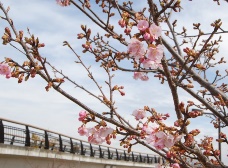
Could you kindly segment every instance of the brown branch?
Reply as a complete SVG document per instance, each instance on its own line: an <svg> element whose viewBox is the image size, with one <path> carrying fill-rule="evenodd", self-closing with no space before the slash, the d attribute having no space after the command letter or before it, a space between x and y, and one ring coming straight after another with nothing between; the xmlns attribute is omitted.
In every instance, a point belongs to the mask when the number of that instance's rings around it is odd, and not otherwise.
<svg viewBox="0 0 228 168"><path fill-rule="evenodd" d="M223 31L221 32L217 32L213 34L219 34L228 33L228 31ZM182 38L189 37L187 38L192 37L198 37L198 35L188 35L190 36L185 36ZM210 35L212 34L210 33L203 33L205 34L201 34L201 36Z"/></svg>
<svg viewBox="0 0 228 168"><path fill-rule="evenodd" d="M205 105L205 107L209 109L212 113L218 117L227 125L228 125L228 122L226 118L223 117L225 116L220 115L222 114L217 111L208 103L207 102L206 100L198 95L190 89L186 87L180 87L183 89L188 92L188 93L199 101L203 104Z"/></svg>
<svg viewBox="0 0 228 168"><path fill-rule="evenodd" d="M169 8L175 0L172 0L161 9L163 10L161 10L156 14L156 18L157 18L163 13L168 9L166 8Z"/></svg>
<svg viewBox="0 0 228 168"><path fill-rule="evenodd" d="M220 90L215 88L212 84L207 81L199 76L198 74L193 71L195 70L190 69L189 74L193 76L191 77L201 85L204 87L214 95L216 96L221 95L224 100L224 101L228 101L228 98L225 93L221 92ZM185 62L183 58L177 53L176 52L168 43L163 37L162 40L163 44L173 56L180 64L182 66L183 66ZM186 71L189 70L189 66L187 65L185 65L184 68ZM228 121L226 121L226 122L228 126Z"/></svg>
<svg viewBox="0 0 228 168"><path fill-rule="evenodd" d="M180 119L182 118L182 115L179 108L179 98L177 92L177 87L172 79L172 77L170 73L168 68L167 61L165 58L165 57L164 55L162 62L163 67L165 75L167 78L168 83L172 94L174 104L176 113L177 114L177 118Z"/></svg>

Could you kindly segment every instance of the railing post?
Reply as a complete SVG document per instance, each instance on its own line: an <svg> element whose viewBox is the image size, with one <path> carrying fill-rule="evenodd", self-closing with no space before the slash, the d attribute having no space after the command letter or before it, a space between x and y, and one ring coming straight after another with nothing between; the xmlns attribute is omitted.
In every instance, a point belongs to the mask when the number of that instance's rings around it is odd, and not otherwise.
<svg viewBox="0 0 228 168"><path fill-rule="evenodd" d="M103 158L102 150L99 144L99 158Z"/></svg>
<svg viewBox="0 0 228 168"><path fill-rule="evenodd" d="M116 160L120 160L119 157L118 150L116 148Z"/></svg>
<svg viewBox="0 0 228 168"><path fill-rule="evenodd" d="M30 146L30 134L28 126L26 126L26 131L25 132L26 136L25 141L25 146Z"/></svg>
<svg viewBox="0 0 228 168"><path fill-rule="evenodd" d="M49 144L47 131L45 131L45 144L44 149L49 149Z"/></svg>
<svg viewBox="0 0 228 168"><path fill-rule="evenodd" d="M139 158L139 162L143 162L142 159L141 153L140 152Z"/></svg>
<svg viewBox="0 0 228 168"><path fill-rule="evenodd" d="M165 162L165 160L162 156L162 164L166 163Z"/></svg>
<svg viewBox="0 0 228 168"><path fill-rule="evenodd" d="M149 163L149 155L147 153L147 163Z"/></svg>
<svg viewBox="0 0 228 168"><path fill-rule="evenodd" d="M71 147L70 153L71 153L75 154L73 142L71 137L70 139L70 143Z"/></svg>
<svg viewBox="0 0 228 168"><path fill-rule="evenodd" d="M94 154L92 145L90 143L90 156L93 157L94 157Z"/></svg>
<svg viewBox="0 0 228 168"><path fill-rule="evenodd" d="M81 155L85 155L83 145L82 141L80 141L81 149Z"/></svg>
<svg viewBox="0 0 228 168"><path fill-rule="evenodd" d="M4 126L2 120L0 120L0 143L4 143Z"/></svg>
<svg viewBox="0 0 228 168"><path fill-rule="evenodd" d="M124 149L124 160L127 161L126 153Z"/></svg>
<svg viewBox="0 0 228 168"><path fill-rule="evenodd" d="M132 161L134 162L135 161L134 154L132 151Z"/></svg>
<svg viewBox="0 0 228 168"><path fill-rule="evenodd" d="M11 140L10 145L13 145L15 138L15 136L13 136Z"/></svg>
<svg viewBox="0 0 228 168"><path fill-rule="evenodd" d="M156 161L153 162L158 163L157 157L155 155L154 159L155 158L154 160Z"/></svg>
<svg viewBox="0 0 228 168"><path fill-rule="evenodd" d="M108 159L112 159L111 154L108 146Z"/></svg>
<svg viewBox="0 0 228 168"><path fill-rule="evenodd" d="M63 152L62 139L60 134L59 136L59 151L62 152Z"/></svg>

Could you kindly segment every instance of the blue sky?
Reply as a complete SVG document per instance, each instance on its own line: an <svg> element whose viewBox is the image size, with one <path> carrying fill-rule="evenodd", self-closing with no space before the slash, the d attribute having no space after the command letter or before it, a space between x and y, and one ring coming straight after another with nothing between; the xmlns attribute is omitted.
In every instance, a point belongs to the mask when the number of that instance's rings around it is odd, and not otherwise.
<svg viewBox="0 0 228 168"><path fill-rule="evenodd" d="M41 54L49 60L57 68L63 70L67 75L86 87L91 89L94 93L99 94L96 88L87 77L86 73L80 66L75 64L76 57L67 48L62 46L62 42L66 40L74 47L79 54L81 53L81 42L77 40L77 33L81 32L80 27L81 24L91 25L93 33L101 30L90 23L90 20L81 14L74 6L66 7L57 6L54 0L46 1L48 0L20 0L20 2L12 0L0 0L5 5L11 8L9 14L13 20L17 30L23 30L25 33L28 26L31 33L39 37L40 41L45 43L45 48L40 50ZM71 102L52 89L47 93L44 88L46 84L41 78L37 77L21 84L18 84L16 79L6 79L0 75L1 88L0 86L0 104L1 108L0 113L1 117L41 127L75 137L79 137L77 133L77 129L80 123L77 120L78 112L82 109ZM174 114L171 95L169 90L166 85L161 85L158 80L153 78L151 73L149 82L136 81L132 78L133 74L129 73L121 73L117 72L114 83L125 86L126 96L122 97L117 94L115 96L118 109L128 120L132 121L133 117L131 115L132 111L145 105L156 108L159 112ZM188 27L190 34L195 32L190 30L192 23L201 22L205 32L209 32L208 25L214 20L220 18L224 19L223 27L228 29L228 15L224 15L227 11L228 4L224 3L220 6L216 6L212 0L200 1L195 1L189 2L185 2L183 6L184 11L180 16L173 13L173 18L177 18L180 28L184 25ZM102 105L72 85L66 84L66 89L76 96L86 104L98 111L104 111L105 109ZM99 65L94 63L93 56L87 55L83 57L87 65L92 65L93 73L98 80L105 87L103 80L107 80L107 76L103 72L99 70ZM5 57L12 57L19 61L23 61L23 55L13 49L9 46L0 45L1 57L1 61ZM208 134L212 135L216 137L217 133L208 122L203 123L201 118L192 124L203 131L201 136ZM220 54L226 58L228 39L227 34L220 48ZM180 97L183 102L189 99L188 95L184 92L180 90ZM3 30L6 25L1 19L0 30L0 34L3 35ZM218 67L225 70L225 65ZM223 153L228 153L225 147ZM173 121L169 121L171 125ZM115 145L119 145L116 141Z"/></svg>

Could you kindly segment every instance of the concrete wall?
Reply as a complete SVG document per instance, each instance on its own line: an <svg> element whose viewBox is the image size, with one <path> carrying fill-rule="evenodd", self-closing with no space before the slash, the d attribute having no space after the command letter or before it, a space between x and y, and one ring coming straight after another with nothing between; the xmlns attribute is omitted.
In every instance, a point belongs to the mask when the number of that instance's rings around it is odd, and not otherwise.
<svg viewBox="0 0 228 168"><path fill-rule="evenodd" d="M132 167L139 168L153 168L156 166L150 164L130 162L96 158L78 155L76 154L72 154L61 152L52 151L43 149L28 147L23 147L1 144L0 145L0 168L128 168Z"/></svg>

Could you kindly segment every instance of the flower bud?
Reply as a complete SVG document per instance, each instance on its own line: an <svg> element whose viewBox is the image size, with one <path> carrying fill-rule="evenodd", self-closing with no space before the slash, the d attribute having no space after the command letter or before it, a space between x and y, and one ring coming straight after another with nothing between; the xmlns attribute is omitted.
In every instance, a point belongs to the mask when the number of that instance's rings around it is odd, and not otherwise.
<svg viewBox="0 0 228 168"><path fill-rule="evenodd" d="M108 125L106 123L103 119L101 122L100 120L100 125L104 127Z"/></svg>
<svg viewBox="0 0 228 168"><path fill-rule="evenodd" d="M86 28L86 26L82 25L81 25L81 28L84 32Z"/></svg>
<svg viewBox="0 0 228 168"><path fill-rule="evenodd" d="M123 28L124 28L126 24L125 25L125 21L126 20L122 19L120 20L119 20L118 24Z"/></svg>
<svg viewBox="0 0 228 168"><path fill-rule="evenodd" d="M179 109L183 115L185 112L184 103L182 101L179 105Z"/></svg>
<svg viewBox="0 0 228 168"><path fill-rule="evenodd" d="M7 26L5 29L5 33L10 37L11 37L11 33L9 28Z"/></svg>
<svg viewBox="0 0 228 168"><path fill-rule="evenodd" d="M214 155L219 156L221 154L220 151L221 150L215 150L214 153Z"/></svg>

